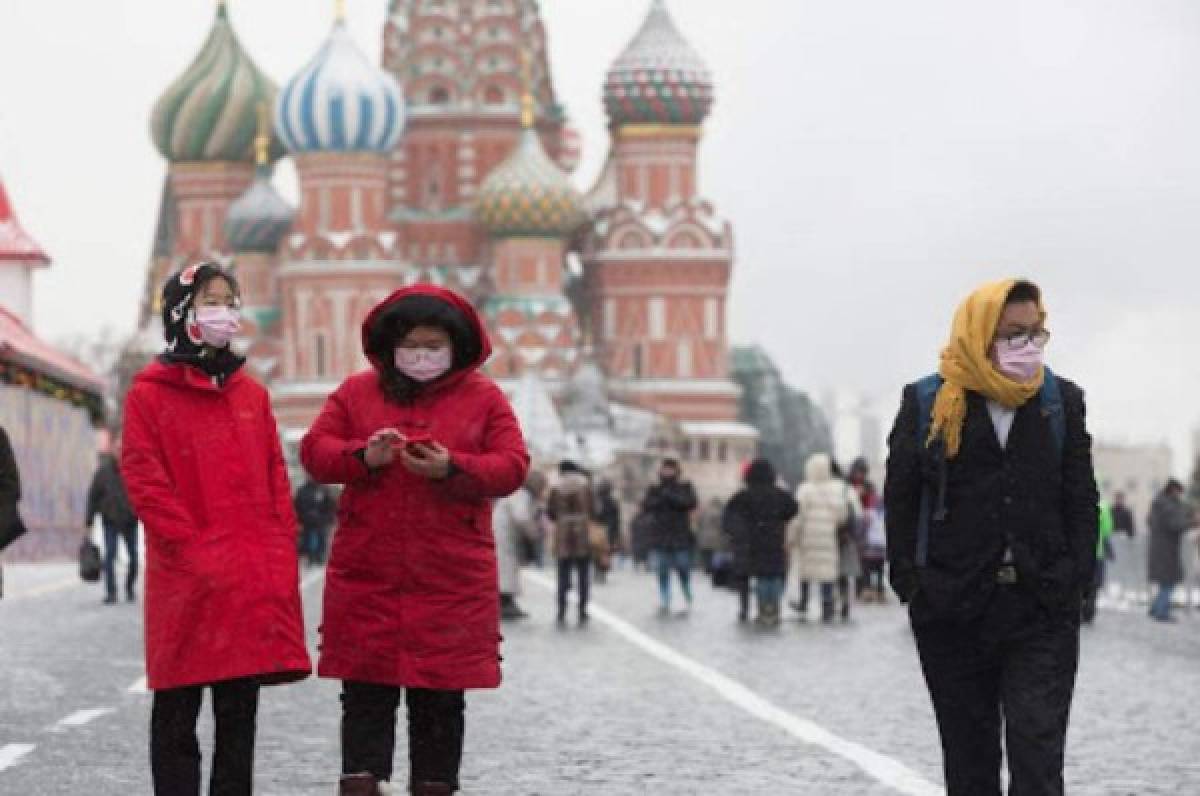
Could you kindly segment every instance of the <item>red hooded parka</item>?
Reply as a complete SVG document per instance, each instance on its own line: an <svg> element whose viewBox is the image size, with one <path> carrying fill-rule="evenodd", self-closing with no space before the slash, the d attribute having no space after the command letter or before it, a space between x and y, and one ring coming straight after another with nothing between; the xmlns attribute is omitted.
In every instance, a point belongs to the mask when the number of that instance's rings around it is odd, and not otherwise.
<svg viewBox="0 0 1200 796"><path fill-rule="evenodd" d="M500 680L497 564L491 527L492 500L515 492L524 482L530 462L519 425L504 394L494 382L478 371L492 351L482 322L471 304L454 292L429 285L402 288L376 307L363 324L363 345L376 318L393 303L414 293L434 296L452 305L466 317L481 341L479 360L426 386L411 403L401 404L386 399L377 369L351 376L332 394L302 443L301 458L308 472L320 482L346 484L339 506L339 521L327 569L318 671L320 676L407 687L451 690L498 687ZM374 432L391 426L404 434L425 432L450 451L455 473L439 482L409 473L399 461L372 474L357 455Z"/></svg>
<svg viewBox="0 0 1200 796"><path fill-rule="evenodd" d="M154 362L137 375L126 399L121 468L131 502L144 524L147 549L145 597L145 640L148 688L159 690L253 676L265 684L293 681L309 676L312 667L305 647L296 555L296 527L288 478L266 389L238 370L219 387L195 366Z"/></svg>

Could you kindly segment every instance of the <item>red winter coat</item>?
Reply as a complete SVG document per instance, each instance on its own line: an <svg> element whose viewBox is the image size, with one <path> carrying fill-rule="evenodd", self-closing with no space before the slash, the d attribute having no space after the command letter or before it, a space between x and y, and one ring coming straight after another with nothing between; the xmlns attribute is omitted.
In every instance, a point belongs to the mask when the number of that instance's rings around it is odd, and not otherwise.
<svg viewBox="0 0 1200 796"><path fill-rule="evenodd" d="M302 443L301 458L309 473L320 482L346 484L339 506L339 520L327 569L318 674L323 677L432 689L495 688L500 683L497 563L491 526L492 500L512 493L524 483L529 463L520 428L502 391L478 370L491 351L483 326L471 304L450 291L425 285L399 290L372 311L363 326L364 349L367 329L389 304L412 293L431 294L453 304L471 320L481 341L481 357L471 366L443 378L405 406L386 400L375 369L348 378L330 397ZM450 450L457 473L440 482L411 474L398 462L372 475L357 455L373 432L388 426L403 432L424 431Z"/></svg>
<svg viewBox="0 0 1200 796"><path fill-rule="evenodd" d="M157 690L257 675L265 683L294 681L309 676L312 667L305 647L295 548L296 528L286 470L267 393L262 386L238 371L220 388L193 366L153 362L136 377L126 399L121 468L129 496L144 525L146 541L145 634L148 687Z"/></svg>

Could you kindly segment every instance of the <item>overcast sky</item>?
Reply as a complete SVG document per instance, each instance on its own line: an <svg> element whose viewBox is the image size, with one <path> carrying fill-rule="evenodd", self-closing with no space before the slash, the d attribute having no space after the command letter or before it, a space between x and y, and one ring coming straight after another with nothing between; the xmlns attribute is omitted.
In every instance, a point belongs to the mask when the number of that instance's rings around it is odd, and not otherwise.
<svg viewBox="0 0 1200 796"><path fill-rule="evenodd" d="M731 317L735 340L762 342L794 383L818 393L832 384L855 387L891 409L902 383L932 370L955 304L977 281L1019 273L1039 281L1046 290L1052 331L1051 364L1089 390L1091 424L1099 437L1119 441L1171 441L1182 473L1190 428L1200 421L1197 300L1200 295L1200 3L1182 0L670 0L671 11L716 73L718 98L702 151L701 188L735 224L738 252ZM148 137L152 102L196 53L211 22L216 0L0 0L0 170L26 227L56 260L37 280L36 326L48 339L133 324L164 168ZM604 73L641 21L649 0L543 0L559 95L585 134L585 162L577 176L584 187L599 166L607 141L599 95ZM334 0L229 0L235 27L259 65L281 84L309 58L328 31ZM365 50L377 59L387 0L349 0L351 27Z"/></svg>

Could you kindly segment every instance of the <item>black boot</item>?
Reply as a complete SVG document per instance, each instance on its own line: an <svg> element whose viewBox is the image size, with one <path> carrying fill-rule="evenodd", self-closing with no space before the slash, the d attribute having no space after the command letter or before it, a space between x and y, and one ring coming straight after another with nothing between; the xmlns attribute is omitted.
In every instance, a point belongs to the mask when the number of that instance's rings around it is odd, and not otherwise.
<svg viewBox="0 0 1200 796"><path fill-rule="evenodd" d="M434 782L426 782L422 783L413 783L410 788L411 793L415 796L449 796L457 791L457 787L446 783Z"/></svg>
<svg viewBox="0 0 1200 796"><path fill-rule="evenodd" d="M527 618L528 614L522 610L516 602L514 595L501 593L500 598L500 614L502 620L518 620Z"/></svg>

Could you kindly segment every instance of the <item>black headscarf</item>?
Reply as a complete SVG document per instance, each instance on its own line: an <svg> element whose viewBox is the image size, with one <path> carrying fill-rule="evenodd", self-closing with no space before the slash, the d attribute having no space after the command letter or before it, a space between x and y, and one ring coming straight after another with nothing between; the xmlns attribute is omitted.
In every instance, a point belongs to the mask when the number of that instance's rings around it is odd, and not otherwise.
<svg viewBox="0 0 1200 796"><path fill-rule="evenodd" d="M239 293L237 282L230 272L213 262L202 262L185 268L168 279L162 290L162 318L166 347L159 359L165 363L179 363L191 365L198 368L222 384L245 363L245 359L232 352L228 346L218 349L204 343L195 321L195 298L206 283L217 277L225 279L233 289L235 294Z"/></svg>

